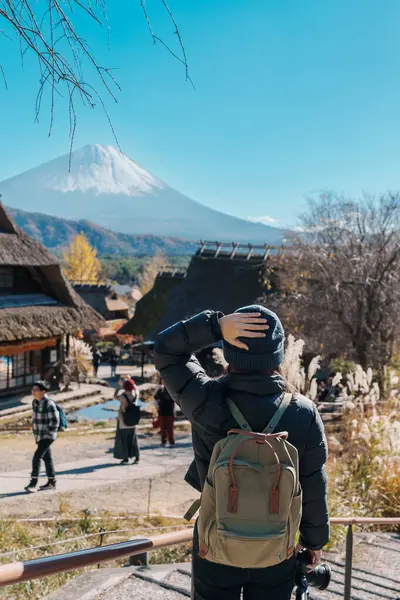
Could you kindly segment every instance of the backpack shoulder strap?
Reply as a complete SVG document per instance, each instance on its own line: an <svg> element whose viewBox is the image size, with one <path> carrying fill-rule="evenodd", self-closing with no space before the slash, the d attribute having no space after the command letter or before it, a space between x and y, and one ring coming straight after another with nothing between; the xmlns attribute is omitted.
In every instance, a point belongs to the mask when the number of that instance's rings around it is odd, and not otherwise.
<svg viewBox="0 0 400 600"><path fill-rule="evenodd" d="M126 401L128 406L132 404L132 402L126 393L124 393L121 395Z"/></svg>
<svg viewBox="0 0 400 600"><path fill-rule="evenodd" d="M239 426L242 430L249 431L251 431L251 428L247 421L240 411L236 405L228 395L226 398L226 400L229 408L232 415L237 422Z"/></svg>
<svg viewBox="0 0 400 600"><path fill-rule="evenodd" d="M268 424L265 428L262 433L269 434L273 433L280 420L290 403L292 398L292 393L284 393L276 411L272 418Z"/></svg>
<svg viewBox="0 0 400 600"><path fill-rule="evenodd" d="M53 402L56 407L57 407L57 403L51 398L47 396L45 398L45 408L48 412L49 402Z"/></svg>

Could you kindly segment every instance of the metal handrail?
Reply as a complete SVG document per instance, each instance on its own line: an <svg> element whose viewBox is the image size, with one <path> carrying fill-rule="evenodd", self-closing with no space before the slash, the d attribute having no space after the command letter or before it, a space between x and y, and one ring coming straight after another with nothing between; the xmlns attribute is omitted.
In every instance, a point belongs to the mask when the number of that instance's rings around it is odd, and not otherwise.
<svg viewBox="0 0 400 600"><path fill-rule="evenodd" d="M0 587L43 577L65 571L77 569L123 557L139 555L152 550L158 549L185 542L191 541L194 529L190 528L153 537L137 539L115 544L45 557L21 562L16 562L0 565ZM330 519L331 525L347 525L345 583L345 592L344 599L349 600L351 592L351 578L353 543L353 525L400 525L400 518L354 518L350 517L344 518L339 517Z"/></svg>
<svg viewBox="0 0 400 600"><path fill-rule="evenodd" d="M193 529L187 529L148 538L137 539L110 545L97 547L20 562L16 562L0 565L0 587L43 577L65 571L72 570L124 557L131 556L185 542L191 541L193 534Z"/></svg>
<svg viewBox="0 0 400 600"><path fill-rule="evenodd" d="M394 518L354 517L332 517L330 520L331 525L388 525L400 525L400 518Z"/></svg>

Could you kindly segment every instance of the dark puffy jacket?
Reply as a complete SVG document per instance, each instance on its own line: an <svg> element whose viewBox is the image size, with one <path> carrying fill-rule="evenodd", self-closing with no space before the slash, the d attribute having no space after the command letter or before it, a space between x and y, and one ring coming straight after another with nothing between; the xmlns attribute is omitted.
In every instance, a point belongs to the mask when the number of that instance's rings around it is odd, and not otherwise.
<svg viewBox="0 0 400 600"><path fill-rule="evenodd" d="M228 430L237 426L226 403L226 395L230 396L249 423L254 431L262 431L273 416L280 393L271 392L271 377L263 375L230 374L220 379L210 379L193 354L201 349L212 345L221 340L221 333L218 321L219 313L206 311L188 320L176 324L159 334L155 346L155 363L169 392L192 425L193 443L195 458L186 475L186 481L199 491L203 488L214 444L226 436ZM313 402L297 394L293 399L280 421L278 430L288 431L288 441L297 448L299 455L300 482L303 490L303 514L300 529L300 543L310 549L321 549L329 540L329 522L326 492L326 477L324 465L327 458L327 446L322 422Z"/></svg>

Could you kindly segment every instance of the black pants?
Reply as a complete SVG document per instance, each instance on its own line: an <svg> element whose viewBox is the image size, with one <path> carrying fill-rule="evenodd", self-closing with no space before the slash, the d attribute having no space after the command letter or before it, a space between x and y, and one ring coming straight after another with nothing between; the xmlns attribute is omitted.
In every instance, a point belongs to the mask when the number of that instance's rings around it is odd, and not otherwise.
<svg viewBox="0 0 400 600"><path fill-rule="evenodd" d="M40 461L43 460L45 464L46 472L47 476L49 480L55 480L55 474L51 451L50 447L54 440L50 439L43 439L38 442L36 451L35 451L32 462L32 472L31 479L35 482L37 482L39 476L40 466Z"/></svg>
<svg viewBox="0 0 400 600"><path fill-rule="evenodd" d="M243 569L217 564L198 557L198 545L197 528L195 528L193 543L192 578L192 600L240 600L243 589L243 600L290 600L294 586L295 572L295 557L275 566L263 569Z"/></svg>

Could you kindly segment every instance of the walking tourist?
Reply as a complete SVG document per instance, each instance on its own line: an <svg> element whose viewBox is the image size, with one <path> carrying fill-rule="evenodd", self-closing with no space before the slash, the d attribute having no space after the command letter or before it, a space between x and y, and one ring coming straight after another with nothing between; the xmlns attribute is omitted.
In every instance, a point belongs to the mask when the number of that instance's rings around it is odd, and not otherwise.
<svg viewBox="0 0 400 600"><path fill-rule="evenodd" d="M55 474L51 451L51 446L57 438L60 422L60 418L58 410L55 404L47 395L49 388L49 384L45 381L40 380L35 382L32 389L32 393L34 397L33 404L32 428L37 446L32 462L31 482L24 488L27 492L32 493L36 492L38 482L41 460L45 461L44 462L48 479L47 483L39 488L41 490L56 489L56 483Z"/></svg>
<svg viewBox="0 0 400 600"><path fill-rule="evenodd" d="M117 427L114 446L114 458L121 460L121 464L131 464L133 458L136 465L139 462L140 454L137 436L136 427L140 417L140 408L136 405L137 395L137 389L134 381L130 378L120 379L114 395L120 402L117 421Z"/></svg>
<svg viewBox="0 0 400 600"><path fill-rule="evenodd" d="M158 413L161 439L161 443L164 447L168 441L171 447L175 445L174 432L174 422L175 418L174 409L175 404L174 401L163 383L162 382L155 396L158 407Z"/></svg>
<svg viewBox="0 0 400 600"><path fill-rule="evenodd" d="M322 547L329 541L329 522L327 505L325 465L327 449L323 425L315 405L295 391L283 378L280 367L284 358L284 330L277 315L262 306L242 307L228 316L210 310L176 324L159 334L155 346L155 364L172 397L192 424L194 460L186 475L186 481L202 494L199 517L196 523L193 543L192 580L194 600L239 600L243 591L245 600L289 600L294 586L295 572L295 540L300 529L298 549L307 547L312 565L319 563ZM228 366L227 374L217 379L208 377L194 354L221 341Z"/></svg>

